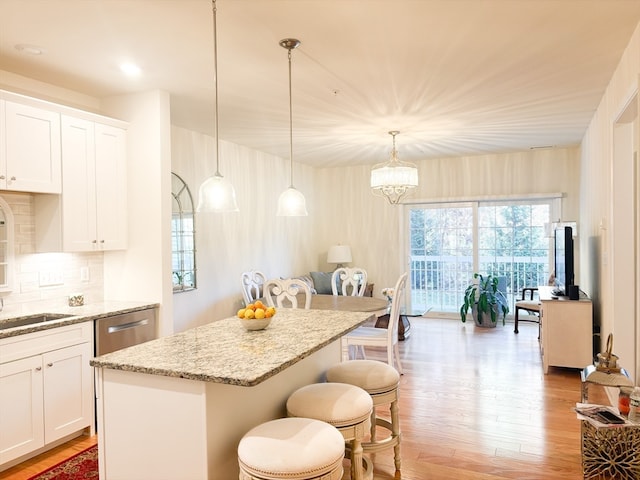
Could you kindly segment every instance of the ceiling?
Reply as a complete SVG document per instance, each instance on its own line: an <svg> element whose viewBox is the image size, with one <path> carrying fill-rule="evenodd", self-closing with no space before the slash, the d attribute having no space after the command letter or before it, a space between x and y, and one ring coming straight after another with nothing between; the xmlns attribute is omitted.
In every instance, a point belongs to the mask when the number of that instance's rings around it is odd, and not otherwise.
<svg viewBox="0 0 640 480"><path fill-rule="evenodd" d="M287 37L298 38L303 44L292 52L293 160L318 167L377 163L387 160L391 146L390 130L400 130L397 140L400 159L405 160L527 150L527 148L578 145L640 17L640 0L217 0L219 120L220 138L289 159L289 99L287 51L277 43ZM119 94L160 89L171 93L172 124L213 135L214 116L213 19L210 0L0 0L0 69L100 98ZM117 66L126 59L142 67L142 75L134 80L124 77ZM46 51L40 56L15 49L18 44L37 45Z"/></svg>

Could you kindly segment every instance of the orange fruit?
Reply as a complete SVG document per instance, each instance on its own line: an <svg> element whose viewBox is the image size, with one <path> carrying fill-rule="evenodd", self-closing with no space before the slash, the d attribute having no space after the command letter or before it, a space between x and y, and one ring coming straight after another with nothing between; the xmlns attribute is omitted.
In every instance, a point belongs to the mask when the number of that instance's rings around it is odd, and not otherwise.
<svg viewBox="0 0 640 480"><path fill-rule="evenodd" d="M256 307L255 306L253 303L246 305L246 309L255 310Z"/></svg>
<svg viewBox="0 0 640 480"><path fill-rule="evenodd" d="M262 308L256 308L255 312L254 314L256 319L261 319L265 318L266 314L265 310Z"/></svg>
<svg viewBox="0 0 640 480"><path fill-rule="evenodd" d="M237 316L240 318L244 318L245 310L247 309L243 308L242 308L237 311Z"/></svg>
<svg viewBox="0 0 640 480"><path fill-rule="evenodd" d="M260 308L264 309L265 307L265 305L260 300L256 300L258 301L254 302L254 305L256 309Z"/></svg>
<svg viewBox="0 0 640 480"><path fill-rule="evenodd" d="M268 307L265 311L265 317L269 318L276 314L276 309L273 307Z"/></svg>
<svg viewBox="0 0 640 480"><path fill-rule="evenodd" d="M245 309L244 316L245 319L253 319L255 315L254 311L250 309Z"/></svg>

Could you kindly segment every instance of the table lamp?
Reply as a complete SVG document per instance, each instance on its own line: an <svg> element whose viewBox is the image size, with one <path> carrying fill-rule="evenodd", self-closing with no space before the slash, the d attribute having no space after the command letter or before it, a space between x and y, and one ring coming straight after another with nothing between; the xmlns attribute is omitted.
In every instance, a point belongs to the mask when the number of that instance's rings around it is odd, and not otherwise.
<svg viewBox="0 0 640 480"><path fill-rule="evenodd" d="M345 245L335 245L329 248L327 259L327 263L332 263L337 264L336 269L344 267L344 263L349 263L352 261L352 257L350 247Z"/></svg>

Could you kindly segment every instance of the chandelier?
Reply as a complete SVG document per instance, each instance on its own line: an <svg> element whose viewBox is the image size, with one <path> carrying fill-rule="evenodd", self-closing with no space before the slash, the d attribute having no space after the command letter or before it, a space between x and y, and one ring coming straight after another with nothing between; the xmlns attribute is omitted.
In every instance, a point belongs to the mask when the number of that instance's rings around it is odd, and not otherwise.
<svg viewBox="0 0 640 480"><path fill-rule="evenodd" d="M396 147L396 136L401 132L397 131L391 131L387 132L393 137L393 147L391 153L391 157L389 161L375 165L371 171L370 183L373 193L377 195L386 197L390 204L397 204L414 188L418 185L418 172L417 168L414 164L402 162L398 159L398 153Z"/></svg>

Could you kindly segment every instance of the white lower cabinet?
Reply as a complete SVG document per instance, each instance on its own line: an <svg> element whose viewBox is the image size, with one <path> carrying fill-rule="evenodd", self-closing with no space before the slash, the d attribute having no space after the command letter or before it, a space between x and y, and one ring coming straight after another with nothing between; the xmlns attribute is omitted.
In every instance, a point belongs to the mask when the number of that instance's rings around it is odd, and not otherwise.
<svg viewBox="0 0 640 480"><path fill-rule="evenodd" d="M0 471L2 465L24 456L58 440L93 426L94 420L93 389L93 375L89 364L93 351L93 329L92 322L77 324L0 340Z"/></svg>

